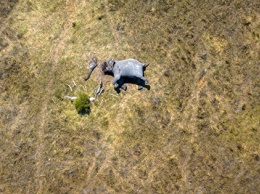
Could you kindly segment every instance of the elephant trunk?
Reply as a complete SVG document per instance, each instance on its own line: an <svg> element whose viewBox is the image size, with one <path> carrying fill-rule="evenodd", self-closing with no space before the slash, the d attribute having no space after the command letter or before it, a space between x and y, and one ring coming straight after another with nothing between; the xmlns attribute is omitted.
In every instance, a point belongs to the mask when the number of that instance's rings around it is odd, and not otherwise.
<svg viewBox="0 0 260 194"><path fill-rule="evenodd" d="M87 76L85 79L86 82L90 77L95 67L94 68L90 68Z"/></svg>
<svg viewBox="0 0 260 194"><path fill-rule="evenodd" d="M97 64L97 59L95 58L94 57L90 63L90 66L88 74L86 78L85 79L86 82L90 77L94 69L96 68Z"/></svg>

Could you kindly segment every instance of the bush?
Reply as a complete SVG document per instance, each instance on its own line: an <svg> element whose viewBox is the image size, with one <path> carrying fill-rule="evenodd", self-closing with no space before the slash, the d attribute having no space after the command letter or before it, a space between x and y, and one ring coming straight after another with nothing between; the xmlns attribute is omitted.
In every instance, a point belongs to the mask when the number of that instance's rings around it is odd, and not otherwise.
<svg viewBox="0 0 260 194"><path fill-rule="evenodd" d="M75 107L78 113L81 114L89 114L90 112L90 103L88 95L84 94L85 93L80 93L77 98L74 102Z"/></svg>

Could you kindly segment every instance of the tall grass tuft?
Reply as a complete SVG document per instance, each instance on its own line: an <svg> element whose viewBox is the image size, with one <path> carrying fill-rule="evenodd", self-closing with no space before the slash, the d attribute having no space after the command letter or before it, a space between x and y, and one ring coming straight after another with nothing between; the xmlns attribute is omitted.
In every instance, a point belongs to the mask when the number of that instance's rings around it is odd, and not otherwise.
<svg viewBox="0 0 260 194"><path fill-rule="evenodd" d="M78 97L77 98L74 103L76 109L78 113L79 114L83 115L86 114L90 114L90 103L88 95L84 93L79 93Z"/></svg>

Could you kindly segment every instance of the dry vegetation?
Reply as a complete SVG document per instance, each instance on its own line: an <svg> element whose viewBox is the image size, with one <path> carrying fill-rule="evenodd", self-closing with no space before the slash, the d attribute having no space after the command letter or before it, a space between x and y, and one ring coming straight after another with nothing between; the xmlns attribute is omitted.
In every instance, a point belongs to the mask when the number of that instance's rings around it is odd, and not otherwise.
<svg viewBox="0 0 260 194"><path fill-rule="evenodd" d="M0 193L166 193L258 193L260 189L260 150L259 146L260 134L260 68L259 63L260 39L260 2L255 0L105 0L76 1L72 0L1 0L0 5L0 172ZM128 85L128 91L117 94L114 90L109 76L104 79L105 92L91 106L91 114L82 116L78 115L72 102L62 99L66 95L76 95L83 92L92 97L99 81L99 68L87 83L82 79L87 75L88 63L94 55L102 62L112 57L116 59L135 58L141 61L150 63L146 73L151 88L138 91L136 85ZM71 92L67 84L72 85L73 80L78 84Z"/></svg>

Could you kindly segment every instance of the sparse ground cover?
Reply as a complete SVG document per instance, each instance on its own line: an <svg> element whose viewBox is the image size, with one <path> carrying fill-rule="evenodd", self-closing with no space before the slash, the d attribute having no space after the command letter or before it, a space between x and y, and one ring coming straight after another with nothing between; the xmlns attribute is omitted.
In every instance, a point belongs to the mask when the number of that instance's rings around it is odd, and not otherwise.
<svg viewBox="0 0 260 194"><path fill-rule="evenodd" d="M2 0L0 4L0 92L0 193L257 193L260 189L259 147L260 95L259 59L260 5L257 0L245 1L240 0L226 1L188 1L163 0L123 1L119 0L63 1L51 1L31 0L9 1ZM62 98L66 95L76 95L84 93L92 97L99 82L100 72L97 68L88 82L84 82L89 62L94 55L98 58L99 63L112 57L116 59L134 58L150 64L145 73L151 88L138 91L136 85L128 85L128 91L117 94L114 90L109 76L104 79L105 91L91 105L91 113L87 115L78 115L73 103ZM73 86L73 80L78 84L70 89L68 85Z"/></svg>

